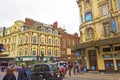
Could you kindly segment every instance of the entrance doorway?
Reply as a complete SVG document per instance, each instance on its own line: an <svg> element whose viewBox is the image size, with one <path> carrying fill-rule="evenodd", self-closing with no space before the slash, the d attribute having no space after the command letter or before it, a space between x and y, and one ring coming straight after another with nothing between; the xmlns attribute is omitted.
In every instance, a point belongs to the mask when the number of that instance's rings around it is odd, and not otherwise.
<svg viewBox="0 0 120 80"><path fill-rule="evenodd" d="M98 70L97 59L96 50L90 50L88 51L89 55L90 67L91 72L92 71L94 71Z"/></svg>
<svg viewBox="0 0 120 80"><path fill-rule="evenodd" d="M120 60L117 60L117 67L119 73L120 71Z"/></svg>
<svg viewBox="0 0 120 80"><path fill-rule="evenodd" d="M114 72L114 67L113 60L106 60L104 61L105 63L105 68L106 72Z"/></svg>

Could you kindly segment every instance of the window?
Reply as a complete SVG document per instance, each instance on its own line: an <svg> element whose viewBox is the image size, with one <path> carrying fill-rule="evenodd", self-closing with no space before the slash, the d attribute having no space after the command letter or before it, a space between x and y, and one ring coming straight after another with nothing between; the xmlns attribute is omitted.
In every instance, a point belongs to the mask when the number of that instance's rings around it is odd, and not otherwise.
<svg viewBox="0 0 120 80"><path fill-rule="evenodd" d="M103 16L108 15L108 5L106 4L100 6L101 12L102 17Z"/></svg>
<svg viewBox="0 0 120 80"><path fill-rule="evenodd" d="M83 22L82 15L80 18L80 23L82 23Z"/></svg>
<svg viewBox="0 0 120 80"><path fill-rule="evenodd" d="M23 41L21 36L20 38L20 45L21 45Z"/></svg>
<svg viewBox="0 0 120 80"><path fill-rule="evenodd" d="M62 40L63 46L63 48L66 48L66 40L64 39Z"/></svg>
<svg viewBox="0 0 120 80"><path fill-rule="evenodd" d="M41 36L41 44L45 44L45 40L44 36Z"/></svg>
<svg viewBox="0 0 120 80"><path fill-rule="evenodd" d="M58 56L58 50L56 48L55 52L55 56Z"/></svg>
<svg viewBox="0 0 120 80"><path fill-rule="evenodd" d="M25 52L24 52L26 56L27 54L27 48L25 48Z"/></svg>
<svg viewBox="0 0 120 80"><path fill-rule="evenodd" d="M28 41L28 37L26 36L25 42L27 45Z"/></svg>
<svg viewBox="0 0 120 80"><path fill-rule="evenodd" d="M93 20L92 19L92 13L90 12L86 12L85 16L87 16L85 18L86 22Z"/></svg>
<svg viewBox="0 0 120 80"><path fill-rule="evenodd" d="M35 35L33 38L33 42L34 44L37 43L37 37Z"/></svg>
<svg viewBox="0 0 120 80"><path fill-rule="evenodd" d="M51 56L51 49L48 49L48 56Z"/></svg>
<svg viewBox="0 0 120 80"><path fill-rule="evenodd" d="M45 32L45 28L43 27L41 27L41 31Z"/></svg>
<svg viewBox="0 0 120 80"><path fill-rule="evenodd" d="M36 48L34 47L33 46L32 55L36 55Z"/></svg>
<svg viewBox="0 0 120 80"><path fill-rule="evenodd" d="M120 0L118 0L118 8L120 11Z"/></svg>
<svg viewBox="0 0 120 80"><path fill-rule="evenodd" d="M55 43L55 45L58 45L58 40L56 38Z"/></svg>
<svg viewBox="0 0 120 80"><path fill-rule="evenodd" d="M52 40L50 39L48 39L48 44L51 45L52 44Z"/></svg>
<svg viewBox="0 0 120 80"><path fill-rule="evenodd" d="M112 50L109 48L103 48L103 52L110 52Z"/></svg>
<svg viewBox="0 0 120 80"><path fill-rule="evenodd" d="M87 40L88 41L93 40L94 36L94 32L92 28L88 28L87 31L87 38L86 36Z"/></svg>
<svg viewBox="0 0 120 80"><path fill-rule="evenodd" d="M110 28L108 23L103 23L104 31L104 35L106 36L110 36Z"/></svg>
<svg viewBox="0 0 120 80"><path fill-rule="evenodd" d="M120 51L120 46L116 46L118 47L115 47L115 51Z"/></svg>
<svg viewBox="0 0 120 80"><path fill-rule="evenodd" d="M117 33L116 24L115 20L112 20L112 29L115 33L116 31Z"/></svg>
<svg viewBox="0 0 120 80"><path fill-rule="evenodd" d="M68 38L68 46L70 46L70 40Z"/></svg>
<svg viewBox="0 0 120 80"><path fill-rule="evenodd" d="M52 33L52 29L50 28L48 28L48 33L52 34L50 33Z"/></svg>
<svg viewBox="0 0 120 80"><path fill-rule="evenodd" d="M90 0L86 0L86 4L89 4L90 2Z"/></svg>
<svg viewBox="0 0 120 80"><path fill-rule="evenodd" d="M34 49L32 52L32 55L35 55L36 53L36 51Z"/></svg>

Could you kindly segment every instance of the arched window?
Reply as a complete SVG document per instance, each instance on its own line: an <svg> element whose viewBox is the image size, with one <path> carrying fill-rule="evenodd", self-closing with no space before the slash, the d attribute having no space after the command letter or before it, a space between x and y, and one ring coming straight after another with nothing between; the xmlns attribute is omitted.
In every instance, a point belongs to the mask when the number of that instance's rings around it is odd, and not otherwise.
<svg viewBox="0 0 120 80"><path fill-rule="evenodd" d="M92 20L92 12L90 11L85 13L85 18L86 22L88 22Z"/></svg>

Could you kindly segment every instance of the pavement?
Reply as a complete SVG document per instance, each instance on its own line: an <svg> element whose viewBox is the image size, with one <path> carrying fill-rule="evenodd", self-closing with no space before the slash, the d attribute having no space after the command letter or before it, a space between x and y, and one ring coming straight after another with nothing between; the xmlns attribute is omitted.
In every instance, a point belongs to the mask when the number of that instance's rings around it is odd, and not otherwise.
<svg viewBox="0 0 120 80"><path fill-rule="evenodd" d="M73 78L86 78L94 80L120 80L120 73L105 73L93 71L85 72L84 71L83 75L80 73L74 75L72 72L70 77L69 74L69 73L67 70L67 75L66 73L65 78L70 78L68 79ZM0 72L0 79L2 79L5 74L5 72ZM15 72L16 78L17 76L17 72Z"/></svg>
<svg viewBox="0 0 120 80"><path fill-rule="evenodd" d="M88 71L90 72L84 72L83 74L79 73L75 74L75 76L72 72L71 75L72 76L69 76L69 72L68 71L66 75L65 76L65 77L74 78L74 77L79 78L92 78L94 80L94 79L101 80L120 80L120 73L106 73L93 71Z"/></svg>

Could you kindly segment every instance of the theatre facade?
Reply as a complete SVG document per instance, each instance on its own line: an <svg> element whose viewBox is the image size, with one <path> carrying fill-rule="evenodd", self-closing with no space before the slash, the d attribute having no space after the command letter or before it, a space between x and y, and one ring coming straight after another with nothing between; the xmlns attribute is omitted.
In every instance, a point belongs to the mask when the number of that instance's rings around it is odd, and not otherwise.
<svg viewBox="0 0 120 80"><path fill-rule="evenodd" d="M120 23L120 0L112 1L114 0L77 0L78 8L79 6L80 16L80 27L79 25L80 37L79 44L76 46L75 46L73 50L76 51L77 54L80 54L80 62L82 65L86 66L88 70L93 71L111 72L120 72L120 25L119 27Z"/></svg>

